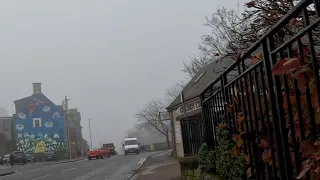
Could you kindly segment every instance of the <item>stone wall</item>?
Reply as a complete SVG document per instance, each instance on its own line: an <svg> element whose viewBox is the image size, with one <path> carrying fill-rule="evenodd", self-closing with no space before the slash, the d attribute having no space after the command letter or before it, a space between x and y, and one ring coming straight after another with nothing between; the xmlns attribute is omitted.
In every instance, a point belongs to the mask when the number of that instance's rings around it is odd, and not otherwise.
<svg viewBox="0 0 320 180"><path fill-rule="evenodd" d="M196 156L191 156L193 157L187 157L179 158L180 167L182 180L220 180L224 179L215 174L209 173L203 173L201 172L199 167L198 166L198 160Z"/></svg>
<svg viewBox="0 0 320 180"><path fill-rule="evenodd" d="M198 161L196 156L191 156L193 157L185 157L179 158L180 167L181 171L182 180L200 180L200 169L198 167Z"/></svg>

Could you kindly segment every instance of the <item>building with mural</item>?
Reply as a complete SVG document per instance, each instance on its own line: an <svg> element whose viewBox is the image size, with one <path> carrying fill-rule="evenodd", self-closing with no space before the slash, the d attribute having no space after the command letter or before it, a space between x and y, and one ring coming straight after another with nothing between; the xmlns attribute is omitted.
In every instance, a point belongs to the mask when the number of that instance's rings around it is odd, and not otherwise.
<svg viewBox="0 0 320 180"><path fill-rule="evenodd" d="M65 151L67 148L65 132L65 127L64 114L63 110L57 106L41 92L41 83L33 83L33 95L14 101L15 107L15 112L13 124L14 134L16 146L17 150L24 151L31 151L36 153L40 153L46 150L59 151Z"/></svg>

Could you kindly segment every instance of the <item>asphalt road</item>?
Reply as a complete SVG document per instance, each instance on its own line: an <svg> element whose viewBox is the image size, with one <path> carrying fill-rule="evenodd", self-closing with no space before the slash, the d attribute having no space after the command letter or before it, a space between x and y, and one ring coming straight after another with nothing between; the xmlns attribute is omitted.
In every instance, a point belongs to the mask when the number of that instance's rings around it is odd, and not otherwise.
<svg viewBox="0 0 320 180"><path fill-rule="evenodd" d="M124 155L113 156L109 158L88 160L87 159L79 161L61 164L45 165L35 165L31 164L23 165L18 165L14 167L16 173L8 176L0 177L0 180L126 180L131 174L133 169L139 166L144 159L148 156L158 152L147 152L145 153L141 153L138 155L132 154L126 156Z"/></svg>

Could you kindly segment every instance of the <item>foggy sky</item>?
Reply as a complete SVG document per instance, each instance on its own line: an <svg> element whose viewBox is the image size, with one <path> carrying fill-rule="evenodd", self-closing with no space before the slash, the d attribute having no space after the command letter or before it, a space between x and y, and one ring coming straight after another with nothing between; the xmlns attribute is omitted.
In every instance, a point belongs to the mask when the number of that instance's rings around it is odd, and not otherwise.
<svg viewBox="0 0 320 180"><path fill-rule="evenodd" d="M13 101L31 95L33 82L42 82L42 92L56 104L60 104L66 94L71 99L69 107L78 109L82 114L83 137L89 141L88 124L87 119L92 118L92 136L94 145L99 145L100 141L104 143L113 142L119 147L128 130L135 122L134 113L152 98L162 97L168 87L182 79L186 76L181 72L182 62L189 61L189 56L197 53L197 46L200 41L200 36L211 30L203 26L206 16L210 16L218 6L222 6L236 8L239 1L242 5L244 0L205 0L201 1L189 0L53 0L49 1L37 0L2 0L0 8L0 74L2 79L0 91L0 106L5 107L11 115Z"/></svg>

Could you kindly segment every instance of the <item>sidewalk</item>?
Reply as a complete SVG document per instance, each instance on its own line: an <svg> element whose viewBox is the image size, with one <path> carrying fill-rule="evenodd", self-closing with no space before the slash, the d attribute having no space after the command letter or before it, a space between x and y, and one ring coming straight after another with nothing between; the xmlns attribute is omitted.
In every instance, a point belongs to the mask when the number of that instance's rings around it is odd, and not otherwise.
<svg viewBox="0 0 320 180"><path fill-rule="evenodd" d="M132 179L133 180L180 180L181 178L180 165L178 160L173 158L168 155L165 155L161 154L163 155L153 156L146 160L146 161L136 174Z"/></svg>
<svg viewBox="0 0 320 180"><path fill-rule="evenodd" d="M80 158L68 159L61 160L55 161L40 161L32 163L29 162L28 164L35 165L48 165L59 164L73 162L80 161L86 159L86 157L78 157Z"/></svg>
<svg viewBox="0 0 320 180"><path fill-rule="evenodd" d="M11 166L1 165L0 166L0 177L3 176L11 174L15 173L14 172L13 168Z"/></svg>

